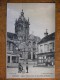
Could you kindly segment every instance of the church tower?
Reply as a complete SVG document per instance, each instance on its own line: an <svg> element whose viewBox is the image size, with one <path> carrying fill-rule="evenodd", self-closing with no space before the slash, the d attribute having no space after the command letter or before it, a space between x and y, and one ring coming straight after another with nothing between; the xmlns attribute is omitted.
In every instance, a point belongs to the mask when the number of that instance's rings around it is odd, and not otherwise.
<svg viewBox="0 0 60 80"><path fill-rule="evenodd" d="M22 42L24 41L24 43L27 39L28 41L29 31L29 24L30 26L29 21L29 17L28 20L24 17L24 14L23 9L20 16L18 19L18 20L15 21L15 33L17 34L18 38L19 41Z"/></svg>

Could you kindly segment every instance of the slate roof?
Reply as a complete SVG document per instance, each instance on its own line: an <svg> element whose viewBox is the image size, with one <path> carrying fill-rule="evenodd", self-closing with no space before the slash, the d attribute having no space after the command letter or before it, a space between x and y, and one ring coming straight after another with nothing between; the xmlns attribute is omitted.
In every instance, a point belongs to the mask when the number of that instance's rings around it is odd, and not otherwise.
<svg viewBox="0 0 60 80"><path fill-rule="evenodd" d="M15 39L17 39L17 35L15 33L7 32L7 37L12 40Z"/></svg>
<svg viewBox="0 0 60 80"><path fill-rule="evenodd" d="M52 33L41 39L41 41L37 44L40 44L44 43L48 41L54 40L55 38L55 33L56 32Z"/></svg>

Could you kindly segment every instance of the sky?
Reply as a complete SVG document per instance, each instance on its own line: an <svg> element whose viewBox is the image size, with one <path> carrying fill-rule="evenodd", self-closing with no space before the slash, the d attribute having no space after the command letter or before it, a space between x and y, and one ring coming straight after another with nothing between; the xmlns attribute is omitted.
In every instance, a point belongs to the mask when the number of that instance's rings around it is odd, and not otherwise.
<svg viewBox="0 0 60 80"><path fill-rule="evenodd" d="M22 9L23 9L25 18L28 19L29 16L30 27L29 25L30 28L30 32L29 30L30 34L32 34L41 38L45 37L44 36L45 31L46 33L46 29L48 29L48 34L50 34L54 32L55 32L55 3L7 3L7 32L11 32L14 33L15 31L15 20L18 19L21 14Z"/></svg>

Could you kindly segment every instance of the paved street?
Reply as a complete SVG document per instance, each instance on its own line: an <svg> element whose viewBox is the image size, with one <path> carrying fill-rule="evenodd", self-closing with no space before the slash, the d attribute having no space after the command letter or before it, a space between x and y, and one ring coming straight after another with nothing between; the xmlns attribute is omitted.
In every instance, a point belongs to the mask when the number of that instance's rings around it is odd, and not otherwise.
<svg viewBox="0 0 60 80"><path fill-rule="evenodd" d="M28 77L26 78L35 78L33 77L38 78L36 77L41 78L46 78L44 77L49 78L51 77L54 78L54 67L48 67L50 68L46 67L33 67L33 65L28 65L28 73L26 73L26 68L25 64L23 64L23 68L24 70L20 73L18 73L18 68L7 68L7 75L10 79L11 77L16 78L22 78L20 77L24 78ZM30 61L30 63L31 63L31 62ZM33 64L33 63L32 62L32 64Z"/></svg>

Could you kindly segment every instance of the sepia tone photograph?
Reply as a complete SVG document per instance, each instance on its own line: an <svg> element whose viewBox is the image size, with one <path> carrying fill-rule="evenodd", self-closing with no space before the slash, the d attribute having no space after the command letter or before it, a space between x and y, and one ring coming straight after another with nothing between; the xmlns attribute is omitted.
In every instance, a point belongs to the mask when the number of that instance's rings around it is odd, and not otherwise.
<svg viewBox="0 0 60 80"><path fill-rule="evenodd" d="M6 41L6 77L9 78L55 78L55 60L54 56L55 52L55 3L7 3L7 24Z"/></svg>

